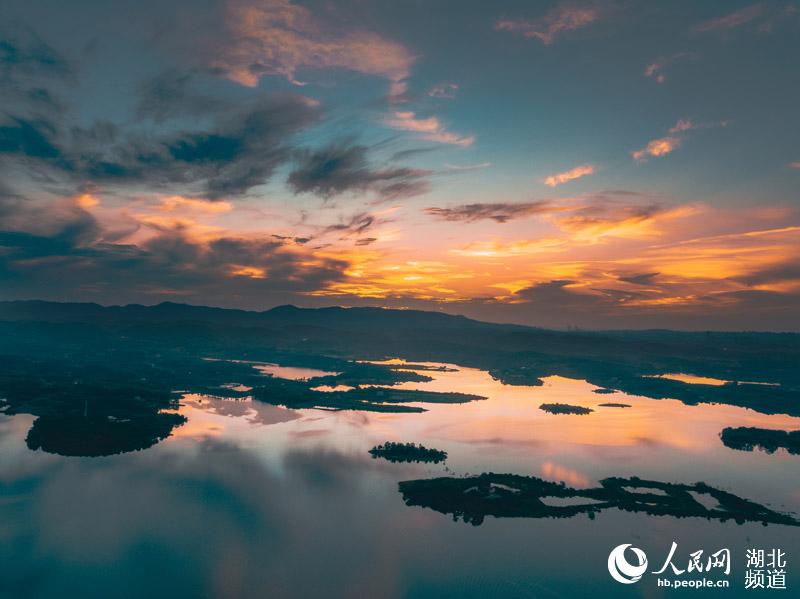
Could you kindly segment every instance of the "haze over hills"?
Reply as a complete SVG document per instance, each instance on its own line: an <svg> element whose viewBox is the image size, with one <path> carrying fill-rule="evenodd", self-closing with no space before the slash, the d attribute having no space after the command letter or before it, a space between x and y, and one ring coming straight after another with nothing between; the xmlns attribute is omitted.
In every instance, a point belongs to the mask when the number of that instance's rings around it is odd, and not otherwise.
<svg viewBox="0 0 800 599"><path fill-rule="evenodd" d="M773 332L744 329L737 331L687 331L667 329L606 329L599 327L588 330L582 329L569 330L528 326L519 324L486 322L459 315L432 311L370 307L345 307L335 306L315 308L303 308L288 304L261 311L205 306L167 301L152 305L132 304L107 306L90 302L59 302L40 300L0 300L0 320L19 321L103 323L124 322L159 322L200 321L219 324L244 325L317 325L329 327L351 326L442 327L472 328L563 333L569 333L575 336L594 333L601 334L644 336L672 333L677 336L706 336L748 334L785 336L800 338L800 332Z"/></svg>
<svg viewBox="0 0 800 599"><path fill-rule="evenodd" d="M335 306L323 308L300 308L293 305L282 305L263 311L257 311L201 306L170 302L164 302L149 306L134 304L118 306L104 306L94 303L65 303L36 300L0 301L0 320L55 322L88 322L103 323L133 321L153 322L194 320L222 324L234 324L289 325L296 324L336 326L347 325L388 325L404 327L428 326L445 327L494 327L531 328L520 325L498 325L477 321L461 316L428 311L387 309L371 307L346 308Z"/></svg>

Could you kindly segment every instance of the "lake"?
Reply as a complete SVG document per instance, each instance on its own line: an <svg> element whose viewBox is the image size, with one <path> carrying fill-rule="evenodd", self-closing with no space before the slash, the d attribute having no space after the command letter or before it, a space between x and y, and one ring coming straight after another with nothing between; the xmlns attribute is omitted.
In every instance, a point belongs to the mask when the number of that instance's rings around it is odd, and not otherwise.
<svg viewBox="0 0 800 599"><path fill-rule="evenodd" d="M98 458L65 457L28 449L24 440L35 418L26 414L0 417L0 591L9 597L479 597L577 597L587 595L661 597L666 592L648 572L638 584L624 585L611 580L607 566L610 549L629 542L647 553L652 571L662 567L673 541L677 543L674 564L685 570L690 553L702 548L705 557L722 548L731 549L730 576L709 572L709 578L731 580L719 596L751 596L744 586L747 548L780 549L787 553L786 587L800 586L800 528L783 524L660 515L612 507L556 517L487 517L475 526L424 505L407 505L397 485L402 481L439 478L470 478L485 472L506 473L563 483L573 490L597 489L602 479L620 477L691 485L700 482L794 518L800 510L800 456L785 451L739 450L724 445L719 434L728 427L798 430L800 419L721 404L688 405L673 399L650 399L618 392L599 393L585 381L556 376L545 377L541 386L510 386L493 379L486 371L454 365L418 362L407 367L434 378L429 382L403 382L395 388L475 394L488 399L459 403L419 403L422 413L286 408L255 400L186 393L177 411L188 420L151 449ZM370 448L388 441L419 443L448 453L443 463L396 463L369 455ZM266 375L298 380L332 373L260 364L253 366ZM540 404L567 404L593 410L585 415L556 414L540 409ZM667 573L674 580L697 579L697 573ZM551 504L555 507L588 501L579 497ZM227 386L246 392L237 380Z"/></svg>

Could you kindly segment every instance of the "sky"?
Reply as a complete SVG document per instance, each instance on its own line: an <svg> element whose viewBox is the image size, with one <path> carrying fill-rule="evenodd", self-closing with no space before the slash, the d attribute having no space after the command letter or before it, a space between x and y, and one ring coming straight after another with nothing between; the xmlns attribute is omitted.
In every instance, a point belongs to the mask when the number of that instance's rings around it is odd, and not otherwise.
<svg viewBox="0 0 800 599"><path fill-rule="evenodd" d="M447 1L134 0L102 1L6 0L0 8L0 300L40 299L111 304L175 302L261 310L287 303L303 306L376 306L444 311L492 321L562 328L650 328L800 331L800 4L790 2L690 1Z"/></svg>

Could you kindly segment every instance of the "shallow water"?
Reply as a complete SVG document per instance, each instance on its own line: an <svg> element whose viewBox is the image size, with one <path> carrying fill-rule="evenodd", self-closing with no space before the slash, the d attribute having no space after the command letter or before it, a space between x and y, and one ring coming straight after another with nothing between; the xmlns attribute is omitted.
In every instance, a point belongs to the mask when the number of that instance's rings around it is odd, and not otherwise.
<svg viewBox="0 0 800 599"><path fill-rule="evenodd" d="M610 475L679 483L702 482L785 513L800 513L800 457L786 452L738 451L725 447L718 436L723 428L743 426L790 430L800 429L800 419L723 405L689 406L674 400L655 400L618 393L598 394L587 382L551 376L538 387L505 386L476 368L449 367L421 372L435 378L429 383L402 383L399 388L479 394L489 399L461 404L415 404L428 411L408 414L320 410L290 410L252 400L185 395L179 411L189 419L166 440L147 450L103 458L67 458L28 450L24 442L32 416L0 416L0 595L12 597L156 597L373 596L380 597L507 596L585 596L589 587L597 596L664 596L652 574L632 586L612 582L606 564L610 549L627 542L646 550L654 570L661 566L673 540L678 543L675 562L685 568L689 552L704 548L706 555L726 546L732 551L731 588L718 592L723 596L744 595L746 548L780 548L788 553L787 588L800 590L800 528L632 513L615 509L563 519L489 518L475 527L429 509L404 505L398 481L489 472L522 474L588 489ZM369 457L368 449L386 441L416 442L449 452L445 464L397 464ZM594 409L589 415L554 415L539 409L541 403L565 403ZM317 373L272 369L273 376L307 378ZM625 403L631 408L601 407L605 403Z"/></svg>

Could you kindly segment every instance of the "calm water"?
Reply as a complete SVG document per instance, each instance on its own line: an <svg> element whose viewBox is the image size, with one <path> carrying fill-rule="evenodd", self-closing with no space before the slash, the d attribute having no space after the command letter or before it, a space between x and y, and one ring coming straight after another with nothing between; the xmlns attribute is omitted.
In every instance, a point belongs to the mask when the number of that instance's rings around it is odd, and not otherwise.
<svg viewBox="0 0 800 599"><path fill-rule="evenodd" d="M561 519L488 519L476 527L429 509L405 506L397 485L400 480L497 472L531 475L586 489L607 476L633 476L667 482L692 483L700 481L786 513L800 513L800 455L729 450L718 437L724 427L748 426L789 430L800 429L800 419L720 405L687 406L677 401L594 393L592 384L553 376L540 387L506 387L479 370L455 367L455 371L427 371L433 382L402 384L401 388L474 393L489 399L463 404L417 404L429 411L419 414L286 409L254 401L185 395L180 410L189 420L169 438L148 450L104 458L66 458L26 449L25 438L33 416L0 417L0 595L11 597L444 597L448 596L577 597L588 595L657 597L685 593L751 597L744 587L746 548L780 548L787 553L787 592L792 597L800 590L800 528L646 515L613 510ZM732 551L731 588L718 591L657 588L654 575L628 587L611 581L605 564L611 547L627 542L646 550L654 570L661 566L673 541L678 542L675 563L685 568L689 553L701 548L708 554L726 546ZM369 457L368 449L385 441L417 442L449 452L445 464L396 464ZM558 402L594 408L589 416L553 415L538 409L540 404ZM317 371L258 365L264 372L288 378L309 378ZM609 401L630 404L630 408L600 407Z"/></svg>

